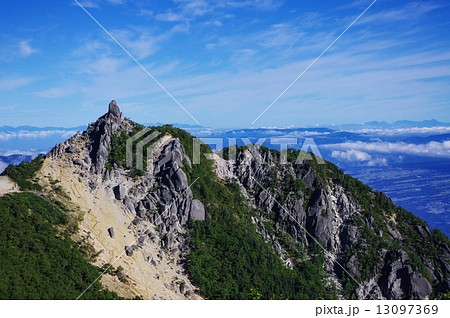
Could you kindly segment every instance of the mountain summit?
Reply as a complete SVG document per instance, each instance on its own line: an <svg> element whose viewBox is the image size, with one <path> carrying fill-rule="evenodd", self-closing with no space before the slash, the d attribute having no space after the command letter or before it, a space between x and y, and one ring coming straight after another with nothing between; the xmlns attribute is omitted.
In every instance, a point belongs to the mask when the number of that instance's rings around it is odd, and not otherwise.
<svg viewBox="0 0 450 318"><path fill-rule="evenodd" d="M193 136L185 131L169 126L145 127L125 118L113 100L106 114L88 126L87 130L58 145L44 158L20 169L10 166L4 174L22 185L22 192L33 188L39 196L62 207L77 224L70 239L87 245L89 262L103 269L101 284L123 298L169 299L419 299L447 297L449 292L449 239L437 230L430 231L426 223L393 203L387 196L370 188L348 175L331 163L320 164L311 153L311 160L295 160L307 154L290 149L287 153L287 163L281 164L281 153L261 146L250 146L224 150L214 154L207 145L198 146L203 154L197 163ZM32 173L22 174L30 169Z"/></svg>

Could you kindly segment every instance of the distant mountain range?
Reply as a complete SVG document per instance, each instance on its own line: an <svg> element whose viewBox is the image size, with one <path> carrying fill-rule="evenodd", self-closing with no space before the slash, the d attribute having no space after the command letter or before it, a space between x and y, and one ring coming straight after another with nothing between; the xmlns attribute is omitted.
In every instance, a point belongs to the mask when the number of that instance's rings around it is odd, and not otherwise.
<svg viewBox="0 0 450 318"><path fill-rule="evenodd" d="M81 131L85 130L87 126L82 126L72 127L66 128L68 127L50 127L52 126L46 127L38 127L26 125L24 126L19 126L15 127L9 126L0 126L0 132L10 132L31 131L70 131L74 130L77 131Z"/></svg>

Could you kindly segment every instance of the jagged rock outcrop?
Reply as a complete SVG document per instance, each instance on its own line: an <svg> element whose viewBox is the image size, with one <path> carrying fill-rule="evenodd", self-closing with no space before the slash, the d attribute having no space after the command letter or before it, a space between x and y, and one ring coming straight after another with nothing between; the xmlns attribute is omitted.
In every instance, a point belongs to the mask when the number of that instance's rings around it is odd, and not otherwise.
<svg viewBox="0 0 450 318"><path fill-rule="evenodd" d="M266 151L253 147L253 151L247 149L239 153L234 161L227 161L215 156L217 175L224 180L233 179L239 184L250 203L260 212L259 219L254 221L264 239L271 244L276 252L288 266L294 262L282 246L278 237L265 229L265 222L273 220L275 229L280 229L289 234L296 241L307 247L319 241L323 248L331 252L325 265L334 283L338 285L344 273L336 262L343 265L355 277L363 276L360 256L355 251L355 246L362 248L370 246L373 242L367 240L361 228L355 220L359 218L365 221L367 227L383 237L383 232L375 228L373 216L367 218L358 202L351 193L335 180L322 181L311 165L307 163L299 164L289 163L281 166L272 152ZM371 276L362 279L355 296L360 299L424 299L433 292L430 282L412 264L404 250L393 252L378 250L380 262L371 271ZM448 272L446 265L427 269L432 274L440 277L439 283L435 284L435 290L448 290L448 279L442 276L443 272ZM387 219L385 225L388 230L390 242L402 243L405 239L396 226ZM419 225L414 228L422 237L430 237L430 231L425 225ZM292 184L296 180L302 184L303 190L292 191L286 184ZM448 264L449 252L442 255L442 262ZM255 148L259 151L255 157ZM391 203L390 199L382 194Z"/></svg>
<svg viewBox="0 0 450 318"><path fill-rule="evenodd" d="M178 268L171 269L174 273L183 271L182 262L188 250L185 240L185 226L189 219L204 220L205 212L203 204L198 200L194 200L186 174L183 170L184 164L191 165L190 160L179 140L169 135L161 136L154 144L152 156L148 158L148 168L140 177L131 177L130 172L134 167L110 165L109 154L113 147L112 138L125 132L131 133L136 124L124 118L116 102L112 101L109 105L109 111L95 122L90 124L85 132L79 133L65 142L57 145L48 155L52 165L57 165L63 169L68 166L76 172L72 177L84 184L87 193L91 193L96 199L97 193L106 191L110 200L114 200L116 205L120 206L124 219L132 218L130 223L123 223L122 228L116 224L113 228L110 223L105 225L105 240L118 243L124 240L123 232L131 234L135 238L126 240L118 253L129 259L122 266L131 265L136 257L148 259L146 263L156 268L166 266L165 259ZM182 280L187 284L183 295L177 297L195 298L192 285L185 275ZM151 294L146 297L166 297L165 293L159 296ZM176 295L180 290L172 288L171 292ZM95 214L99 211L89 210L87 214ZM158 274L156 280L163 280L162 275ZM173 281L173 276L164 279ZM94 223L94 228L100 226ZM74 195L78 196L79 191Z"/></svg>
<svg viewBox="0 0 450 318"><path fill-rule="evenodd" d="M385 266L383 267L381 276L379 280L379 285L382 291L382 294L389 299L423 299L432 292L432 286L427 280L416 273L412 268L407 253L401 250L394 252L388 252L385 259L386 261Z"/></svg>
<svg viewBox="0 0 450 318"><path fill-rule="evenodd" d="M109 105L109 109L108 113L120 118L121 117L123 117L121 112L120 111L119 107L118 107L116 102L114 99Z"/></svg>
<svg viewBox="0 0 450 318"><path fill-rule="evenodd" d="M96 122L89 125L86 131L88 138L88 146L90 150L89 158L85 158L86 162L91 162L91 172L96 173L105 173L105 166L111 145L111 140L113 135L119 130L131 131L132 128L129 122L125 120L120 110L115 101L112 101L109 105L109 109L108 113L98 119Z"/></svg>

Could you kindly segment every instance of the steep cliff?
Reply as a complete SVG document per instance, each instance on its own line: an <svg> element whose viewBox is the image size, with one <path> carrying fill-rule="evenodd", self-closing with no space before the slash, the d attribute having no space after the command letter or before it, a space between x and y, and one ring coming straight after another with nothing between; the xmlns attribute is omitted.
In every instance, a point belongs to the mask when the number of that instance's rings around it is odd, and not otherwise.
<svg viewBox="0 0 450 318"><path fill-rule="evenodd" d="M382 193L374 191L357 180L347 175L331 163L318 164L310 153L311 160L303 160L308 155L290 149L287 154L288 162L282 165L279 152L253 146L249 148L240 148L234 161L221 159L216 155L217 169L221 178L234 178L245 192L249 202L258 212L257 224L259 232L266 241L270 244L289 267L299 261L290 250L289 244L283 244L282 235L287 232L294 243L298 243L310 250L318 245L326 257L325 268L331 279L338 287L341 298L376 299L423 299L427 297L439 297L449 291L449 252L448 239L437 230L430 231L426 223L400 207L394 205L390 199Z"/></svg>

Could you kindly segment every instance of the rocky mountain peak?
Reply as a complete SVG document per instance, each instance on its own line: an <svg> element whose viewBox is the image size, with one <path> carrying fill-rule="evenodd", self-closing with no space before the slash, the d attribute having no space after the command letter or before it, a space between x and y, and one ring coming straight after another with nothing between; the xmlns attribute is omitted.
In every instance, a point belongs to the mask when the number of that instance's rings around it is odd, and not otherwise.
<svg viewBox="0 0 450 318"><path fill-rule="evenodd" d="M121 117L121 113L119 108L115 100L112 100L109 105L109 109L108 114L111 114L117 117Z"/></svg>
<svg viewBox="0 0 450 318"><path fill-rule="evenodd" d="M104 167L107 160L108 154L111 147L111 141L114 134L118 131L124 130L125 131L131 131L132 127L128 120L124 119L123 112L122 114L115 100L112 100L109 105L108 113L99 118L96 122L89 125L86 132L89 138L90 150L90 158L93 164L91 172L100 173L104 172Z"/></svg>

